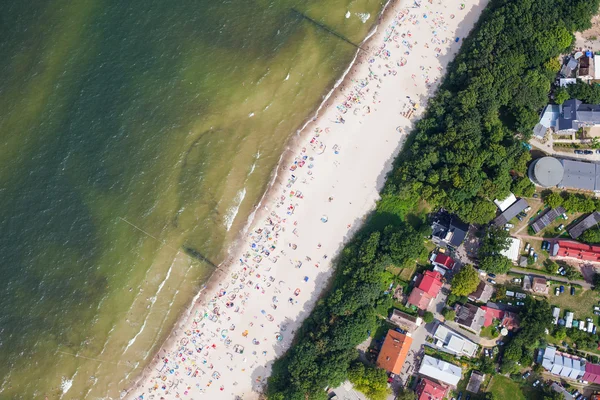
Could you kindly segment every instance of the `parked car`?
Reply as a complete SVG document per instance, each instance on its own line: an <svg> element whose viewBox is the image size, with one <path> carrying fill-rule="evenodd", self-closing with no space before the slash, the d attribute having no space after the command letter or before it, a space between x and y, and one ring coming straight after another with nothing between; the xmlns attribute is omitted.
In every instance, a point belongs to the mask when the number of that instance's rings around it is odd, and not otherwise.
<svg viewBox="0 0 600 400"><path fill-rule="evenodd" d="M598 154L600 154L600 149L597 149L596 152Z"/></svg>
<svg viewBox="0 0 600 400"><path fill-rule="evenodd" d="M515 304L518 306L523 306L524 304L524 302L519 301Z"/></svg>
<svg viewBox="0 0 600 400"><path fill-rule="evenodd" d="M533 383L533 386L536 387L539 385L540 381L539 379L537 380Z"/></svg>
<svg viewBox="0 0 600 400"><path fill-rule="evenodd" d="M564 229L564 225L562 224L560 224L557 229L558 231L562 231Z"/></svg>
<svg viewBox="0 0 600 400"><path fill-rule="evenodd" d="M513 282L519 284L522 282L522 279L520 278L515 278L514 277Z"/></svg>
<svg viewBox="0 0 600 400"><path fill-rule="evenodd" d="M514 228L514 224L508 223L506 223L505 226L506 227L510 229L510 228Z"/></svg>
<svg viewBox="0 0 600 400"><path fill-rule="evenodd" d="M593 313L596 315L600 316L600 311L594 311Z"/></svg>
<svg viewBox="0 0 600 400"><path fill-rule="evenodd" d="M531 373L532 372L528 371L523 375L523 379L527 379L531 374Z"/></svg>
<svg viewBox="0 0 600 400"><path fill-rule="evenodd" d="M533 258L534 258L534 262L537 263L538 259L538 254L536 253L534 253Z"/></svg>
<svg viewBox="0 0 600 400"><path fill-rule="evenodd" d="M529 207L528 205L523 211L524 213L528 213L531 209L530 205Z"/></svg>
<svg viewBox="0 0 600 400"><path fill-rule="evenodd" d="M493 285L494 285L496 284L495 280L494 280L490 278L488 278L487 281L488 282Z"/></svg>
<svg viewBox="0 0 600 400"><path fill-rule="evenodd" d="M571 295L573 296L575 293L575 287L571 286L570 292L570 296Z"/></svg>
<svg viewBox="0 0 600 400"><path fill-rule="evenodd" d="M593 154L593 151L591 150L584 150L584 154L588 155Z"/></svg>
<svg viewBox="0 0 600 400"><path fill-rule="evenodd" d="M574 153L577 154L584 154L582 150L574 150Z"/></svg>
<svg viewBox="0 0 600 400"><path fill-rule="evenodd" d="M496 275L492 273L488 273L487 275L491 278L496 278Z"/></svg>
<svg viewBox="0 0 600 400"><path fill-rule="evenodd" d="M563 213L562 216L563 219L567 220L568 218L567 214L565 213Z"/></svg>
<svg viewBox="0 0 600 400"><path fill-rule="evenodd" d="M564 291L564 285L560 285L559 290L560 288L560 293L563 293Z"/></svg>
<svg viewBox="0 0 600 400"><path fill-rule="evenodd" d="M560 291L558 287L556 287L555 290L555 296L558 296L560 293Z"/></svg>
<svg viewBox="0 0 600 400"><path fill-rule="evenodd" d="M520 214L519 214L516 216L519 221L523 221L524 219L524 217Z"/></svg>
<svg viewBox="0 0 600 400"><path fill-rule="evenodd" d="M526 243L524 250L526 252L528 252L530 248L530 244L528 243Z"/></svg>

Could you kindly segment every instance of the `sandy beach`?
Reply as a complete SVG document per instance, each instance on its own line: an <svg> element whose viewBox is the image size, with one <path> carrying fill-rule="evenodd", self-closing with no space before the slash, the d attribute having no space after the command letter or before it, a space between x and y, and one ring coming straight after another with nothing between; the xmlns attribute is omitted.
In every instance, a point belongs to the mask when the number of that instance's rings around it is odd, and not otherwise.
<svg viewBox="0 0 600 400"><path fill-rule="evenodd" d="M478 18L486 3L482 0L426 0L419 3L406 1L392 2L384 14L375 34L365 43L347 75L320 110L318 117L292 138L276 172L276 179L262 201L247 232L176 327L143 374L123 396L128 399L256 399L266 383L272 362L288 348L299 325L309 314L332 274L332 260L374 207L393 159L445 73L445 68Z"/></svg>

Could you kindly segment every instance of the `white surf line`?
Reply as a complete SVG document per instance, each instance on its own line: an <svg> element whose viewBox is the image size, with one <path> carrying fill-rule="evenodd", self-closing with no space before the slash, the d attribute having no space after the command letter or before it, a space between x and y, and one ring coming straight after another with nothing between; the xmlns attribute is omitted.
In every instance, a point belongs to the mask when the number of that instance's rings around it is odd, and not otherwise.
<svg viewBox="0 0 600 400"><path fill-rule="evenodd" d="M148 319L152 312L152 308L159 294L164 286L166 282L169 278L173 267L176 261L176 256L169 269L165 278L160 284L156 293L151 299L151 304L150 309L145 318L143 324L141 328L138 332L128 343L122 354L123 354L134 344L138 337L144 330L146 326Z"/></svg>

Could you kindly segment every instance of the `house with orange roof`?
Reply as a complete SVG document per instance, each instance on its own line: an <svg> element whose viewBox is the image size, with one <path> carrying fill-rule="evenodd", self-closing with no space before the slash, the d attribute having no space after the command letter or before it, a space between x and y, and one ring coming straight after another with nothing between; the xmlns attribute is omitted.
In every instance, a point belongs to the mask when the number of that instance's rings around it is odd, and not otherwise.
<svg viewBox="0 0 600 400"><path fill-rule="evenodd" d="M390 373L399 374L405 361L412 343L412 337L406 335L393 330L389 330L379 353L376 363L377 367L384 369Z"/></svg>

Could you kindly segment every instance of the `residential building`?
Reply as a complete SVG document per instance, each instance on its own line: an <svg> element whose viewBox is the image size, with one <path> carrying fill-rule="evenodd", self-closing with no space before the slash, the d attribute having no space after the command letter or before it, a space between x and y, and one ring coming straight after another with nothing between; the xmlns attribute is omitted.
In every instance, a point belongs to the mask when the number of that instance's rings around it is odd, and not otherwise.
<svg viewBox="0 0 600 400"><path fill-rule="evenodd" d="M546 212L536 219L531 225L532 228L536 234L541 231L549 225L561 215L567 211L561 206L550 210Z"/></svg>
<svg viewBox="0 0 600 400"><path fill-rule="evenodd" d="M493 293L493 287L485 282L481 280L477 288L473 293L469 294L468 298L470 301L483 303L487 303L490 299Z"/></svg>
<svg viewBox="0 0 600 400"><path fill-rule="evenodd" d="M508 311L503 310L491 306L496 304L494 303L488 303L488 306L483 306L479 307L485 312L485 317L483 326L487 327L492 325L494 320L500 321L500 325L504 327L508 330L513 330L519 327L518 318L516 314Z"/></svg>
<svg viewBox="0 0 600 400"><path fill-rule="evenodd" d="M485 321L485 312L480 308L474 305L468 303L464 305L456 305L456 317L455 321L460 325L469 329L475 332L475 333L479 333Z"/></svg>
<svg viewBox="0 0 600 400"><path fill-rule="evenodd" d="M573 258L587 261L600 262L600 246L595 246L569 240L558 240L553 245L551 249L551 256Z"/></svg>
<svg viewBox="0 0 600 400"><path fill-rule="evenodd" d="M384 341L376 362L377 366L391 373L400 374L403 365L405 361L412 343L412 339L411 337L393 330L389 330Z"/></svg>
<svg viewBox="0 0 600 400"><path fill-rule="evenodd" d="M435 244L444 247L456 248L460 246L468 233L469 225L463 222L457 217L442 209L434 217L432 225L432 239Z"/></svg>
<svg viewBox="0 0 600 400"><path fill-rule="evenodd" d="M437 252L439 253L434 254L432 258L431 259L432 264L441 268L448 270L452 270L455 266L455 262L452 258L447 255L443 253Z"/></svg>
<svg viewBox="0 0 600 400"><path fill-rule="evenodd" d="M557 129L557 121L560 116L561 109L559 105L548 104L541 113L539 122L535 126L533 130L534 135L539 139L543 139L547 131L551 128L555 133Z"/></svg>
<svg viewBox="0 0 600 400"><path fill-rule="evenodd" d="M582 379L587 382L590 383L596 384L600 384L600 365L596 364L588 363L586 363L585 368L585 372Z"/></svg>
<svg viewBox="0 0 600 400"><path fill-rule="evenodd" d="M415 390L418 400L442 400L446 398L448 390L448 387L434 381L424 378L422 378Z"/></svg>
<svg viewBox="0 0 600 400"><path fill-rule="evenodd" d="M595 211L590 214L585 218L568 230L569 235L574 239L576 239L580 236L587 230L599 224L600 222L600 212Z"/></svg>
<svg viewBox="0 0 600 400"><path fill-rule="evenodd" d="M523 290L530 291L532 287L532 280L531 276L527 275L526 275L521 279L523 280L522 285Z"/></svg>
<svg viewBox="0 0 600 400"><path fill-rule="evenodd" d="M520 256L521 240L517 238L513 237L508 237L509 245L508 249L501 251L501 255L505 256L515 264L517 264L518 260Z"/></svg>
<svg viewBox="0 0 600 400"><path fill-rule="evenodd" d="M531 290L536 293L547 294L548 292L547 280L545 278L539 277L534 277L532 281L532 285Z"/></svg>
<svg viewBox="0 0 600 400"><path fill-rule="evenodd" d="M426 376L435 380L452 386L456 386L462 377L462 370L459 366L425 355L421 363L419 374Z"/></svg>
<svg viewBox="0 0 600 400"><path fill-rule="evenodd" d="M557 131L567 131L576 132L579 128L593 126L600 124L600 105L588 104L583 103L579 100L575 99L568 99L560 107L561 113L557 121Z"/></svg>
<svg viewBox="0 0 600 400"><path fill-rule="evenodd" d="M393 323L400 328L410 333L414 332L423 322L422 318L417 316L413 316L396 309L394 309L389 319Z"/></svg>
<svg viewBox="0 0 600 400"><path fill-rule="evenodd" d="M586 363L584 359L564 353L558 352L556 348L551 346L549 346L539 351L543 353L541 362L543 367L551 373L560 376L564 378L576 380L584 376L586 369Z"/></svg>
<svg viewBox="0 0 600 400"><path fill-rule="evenodd" d="M485 378L485 374L483 374L477 371L472 371L466 390L473 393L477 394L479 392L481 384L482 384Z"/></svg>
<svg viewBox="0 0 600 400"><path fill-rule="evenodd" d="M461 356L473 357L477 354L478 345L470 340L454 331L442 324L439 324L436 329L433 336L435 345L451 353Z"/></svg>
<svg viewBox="0 0 600 400"><path fill-rule="evenodd" d="M436 298L443 284L442 279L442 275L436 271L425 271L425 273L418 276L414 287L407 300L407 306L411 305L422 310L426 310L434 299Z"/></svg>

